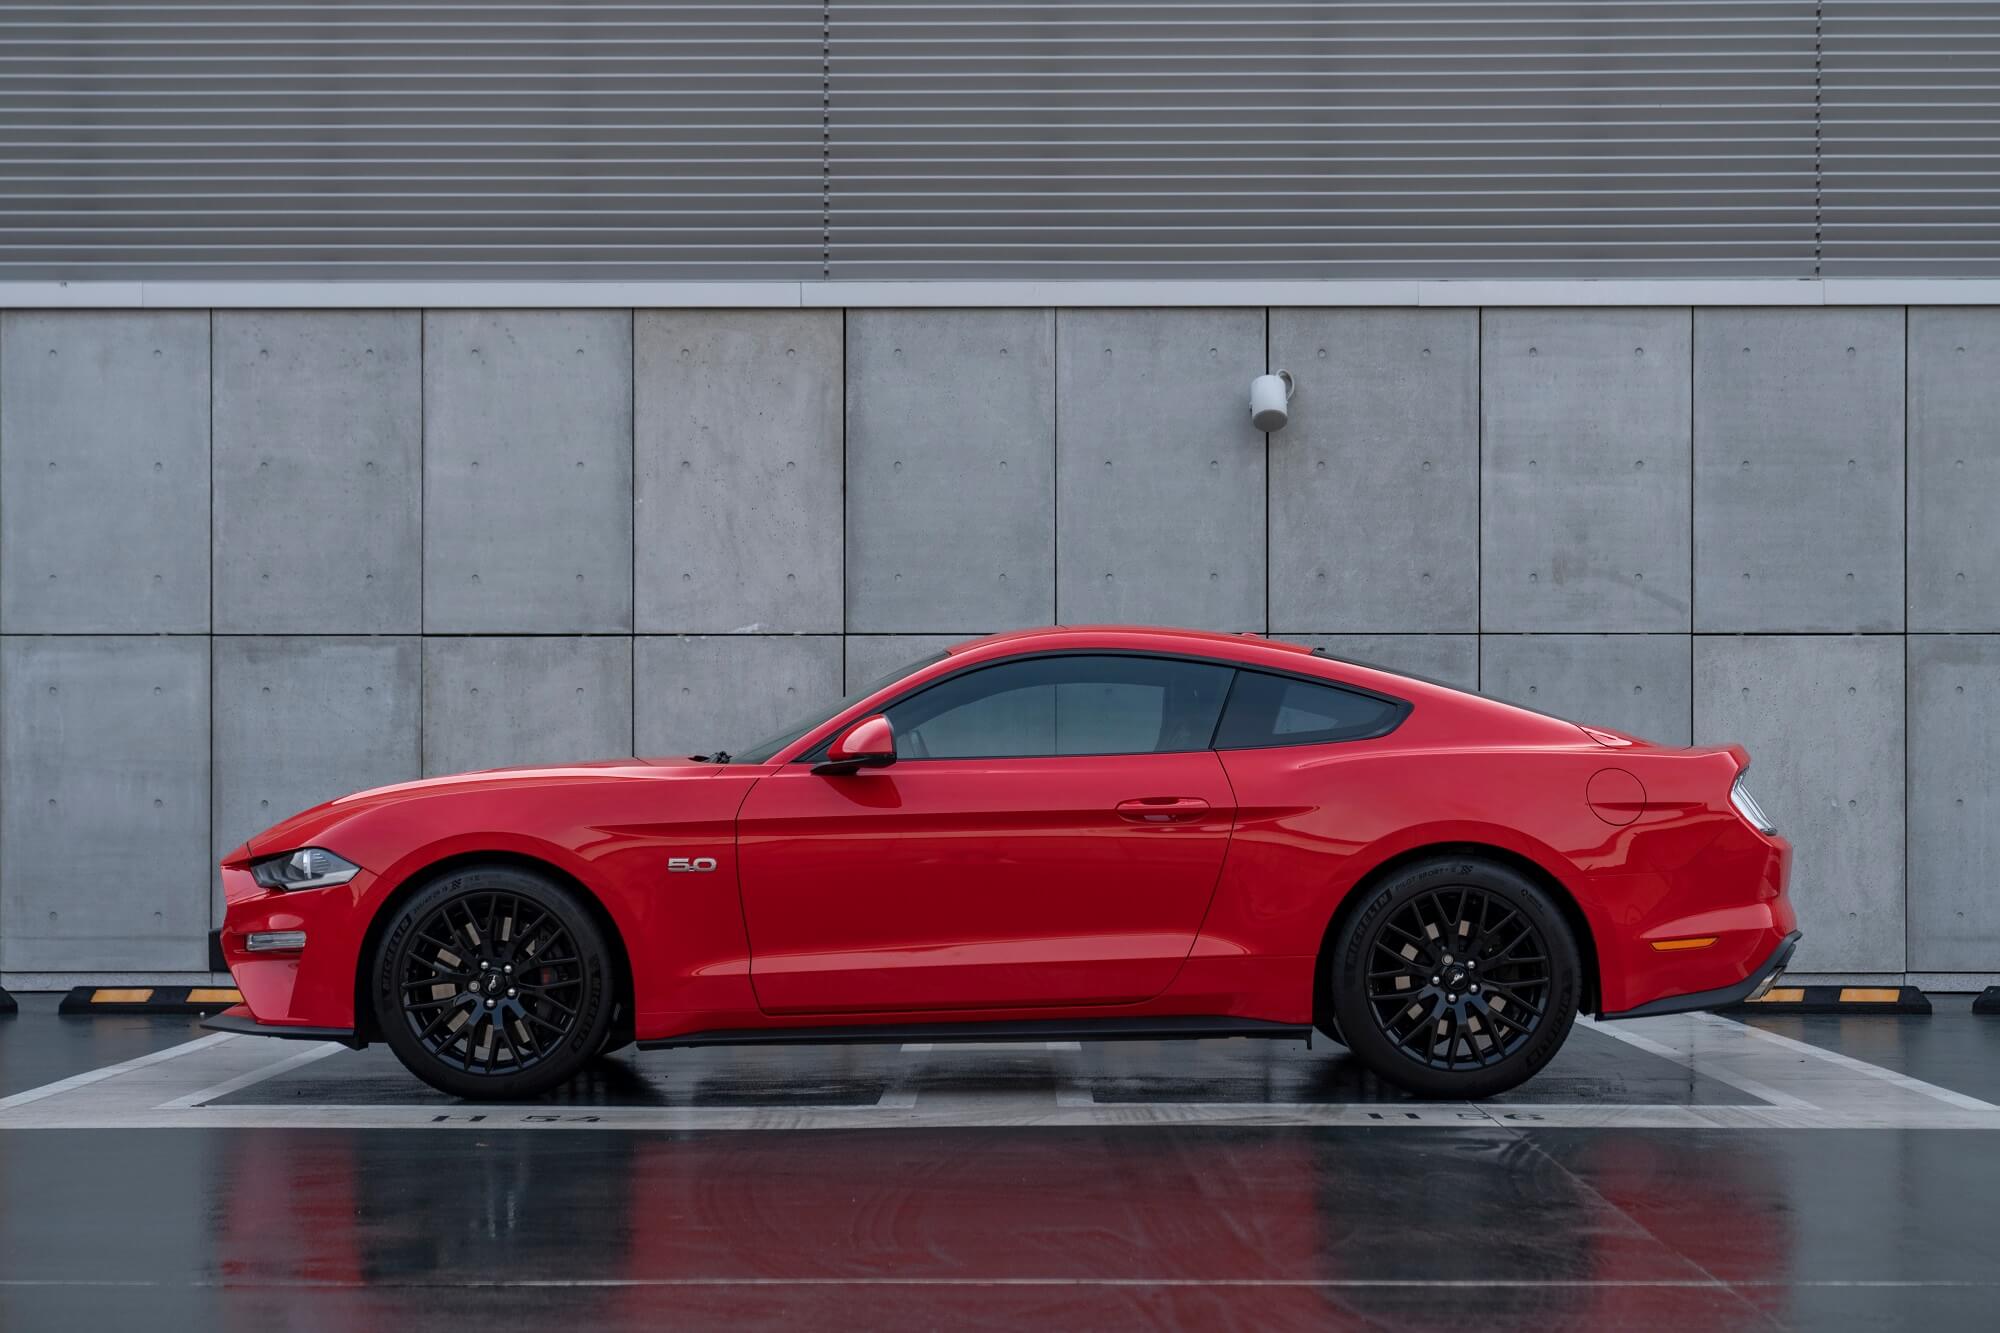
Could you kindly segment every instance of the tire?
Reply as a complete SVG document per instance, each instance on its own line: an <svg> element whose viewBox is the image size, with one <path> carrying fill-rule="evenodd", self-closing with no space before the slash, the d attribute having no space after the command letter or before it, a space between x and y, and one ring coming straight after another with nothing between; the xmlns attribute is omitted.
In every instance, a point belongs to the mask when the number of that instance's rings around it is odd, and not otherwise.
<svg viewBox="0 0 2000 1333"><path fill-rule="evenodd" d="M607 1044L617 997L614 957L593 917L571 890L538 873L510 866L476 866L453 871L420 889L397 908L371 961L371 991L379 1032L407 1069L428 1084L455 1097L484 1101L532 1098L570 1079Z"/></svg>
<svg viewBox="0 0 2000 1333"><path fill-rule="evenodd" d="M1547 890L1513 868L1477 856L1433 858L1410 865L1363 891L1367 896L1338 932L1331 971L1332 1007L1345 1045L1378 1076L1420 1096L1453 1100L1486 1098L1517 1086L1545 1066L1564 1044L1579 1007L1583 972L1574 936Z"/></svg>

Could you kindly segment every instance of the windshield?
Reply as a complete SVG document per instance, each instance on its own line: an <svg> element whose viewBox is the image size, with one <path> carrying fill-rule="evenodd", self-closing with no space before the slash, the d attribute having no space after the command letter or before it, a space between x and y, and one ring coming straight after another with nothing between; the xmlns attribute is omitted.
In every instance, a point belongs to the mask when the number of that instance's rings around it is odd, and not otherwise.
<svg viewBox="0 0 2000 1333"><path fill-rule="evenodd" d="M937 652L912 662L870 681L831 705L820 707L807 717L775 736L740 751L721 751L716 757L716 762L750 764L766 762L774 755L826 721L871 695L922 668L944 659L948 654Z"/></svg>

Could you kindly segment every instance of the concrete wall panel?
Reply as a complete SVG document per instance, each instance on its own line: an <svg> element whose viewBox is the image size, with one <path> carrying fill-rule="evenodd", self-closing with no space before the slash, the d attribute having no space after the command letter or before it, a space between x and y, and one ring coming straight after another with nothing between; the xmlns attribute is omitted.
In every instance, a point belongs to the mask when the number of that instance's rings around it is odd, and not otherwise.
<svg viewBox="0 0 2000 1333"><path fill-rule="evenodd" d="M1909 627L1913 630L2000 631L2000 541L1994 537L1994 516L2000 512L2000 309L1972 308L1911 308L1908 313L1908 491Z"/></svg>
<svg viewBox="0 0 2000 1333"><path fill-rule="evenodd" d="M1276 631L1474 631L1478 609L1479 373L1477 310L1272 310L1270 334L1271 365L1292 371L1297 385L1290 424L1270 440L1270 617Z"/></svg>
<svg viewBox="0 0 2000 1333"><path fill-rule="evenodd" d="M213 855L217 859L252 835L298 811L354 791L415 778L420 774L421 647L415 637L229 637L214 640L213 689ZM221 910L219 879L215 886L217 919Z"/></svg>
<svg viewBox="0 0 2000 1333"><path fill-rule="evenodd" d="M1901 972L1905 967L1904 862L1905 718L1903 640L1897 636L1697 637L1694 642L1695 742L1704 744L1740 741L1752 753L1751 788L1793 846L1792 896L1804 935L1793 965L1798 972Z"/></svg>
<svg viewBox="0 0 2000 1333"><path fill-rule="evenodd" d="M118 633L203 632L209 627L209 319L205 313L9 313L0 318L0 628L7 632Z"/></svg>
<svg viewBox="0 0 2000 1333"><path fill-rule="evenodd" d="M1683 631L1689 628L1689 315L1685 309L1594 309L1586 310L1492 310L1482 316L1482 624L1487 631Z"/></svg>
<svg viewBox="0 0 2000 1333"><path fill-rule="evenodd" d="M1472 634L1283 635L1278 637L1323 649L1334 657L1426 678L1468 691L1477 691L1479 684L1479 639Z"/></svg>
<svg viewBox="0 0 2000 1333"><path fill-rule="evenodd" d="M632 622L633 514L632 315L623 311L448 311L425 315L424 621L433 633L561 633L629 630Z"/></svg>
<svg viewBox="0 0 2000 1333"><path fill-rule="evenodd" d="M523 764L556 763L631 755L632 751L632 639L621 637L570 638L429 638L423 644L423 769L432 774Z"/></svg>
<svg viewBox="0 0 2000 1333"><path fill-rule="evenodd" d="M1058 617L1066 623L1159 623L1228 630L1262 629L1266 619L1266 439L1248 422L1249 381L1265 369L1265 318L1262 310L1063 310L1058 316Z"/></svg>
<svg viewBox="0 0 2000 1333"><path fill-rule="evenodd" d="M1665 744L1686 745L1690 736L1691 649L1688 635L1485 635L1481 640L1480 680L1484 694L1583 723L1604 726Z"/></svg>
<svg viewBox="0 0 2000 1333"><path fill-rule="evenodd" d="M851 693L911 664L975 636L968 634L940 635L847 635L844 644L845 664L843 693Z"/></svg>
<svg viewBox="0 0 2000 1333"><path fill-rule="evenodd" d="M5 895L0 897L0 970L205 970L212 872L209 843L209 640L204 637L77 637L10 637L0 642L0 846L5 856Z"/></svg>
<svg viewBox="0 0 2000 1333"><path fill-rule="evenodd" d="M831 705L843 695L840 636L744 636L640 637L637 642L635 700L639 752L651 755L699 753L720 749L740 751L789 729L818 708Z"/></svg>
<svg viewBox="0 0 2000 1333"><path fill-rule="evenodd" d="M1696 342L1696 628L1717 631L1873 631L1902 629L1904 582L1904 315L1900 309L1853 308L1817 310L1701 310L1695 314Z"/></svg>
<svg viewBox="0 0 2000 1333"><path fill-rule="evenodd" d="M842 317L839 311L646 312L637 314L636 554L638 627L644 632L837 632L841 627L841 485Z"/></svg>
<svg viewBox="0 0 2000 1333"><path fill-rule="evenodd" d="M966 631L985 625L1020 627L1054 620L1055 315L1039 310L937 311L855 311L847 317L850 364L847 410L847 625L863 631Z"/></svg>
<svg viewBox="0 0 2000 1333"><path fill-rule="evenodd" d="M225 633L416 633L420 628L421 332L417 312L225 312L214 316L214 561L216 630Z"/></svg>
<svg viewBox="0 0 2000 1333"><path fill-rule="evenodd" d="M1991 972L2000 968L2000 896L1993 891L1994 867L2000 864L2000 702L2000 636L1911 636L1908 640L1909 698L1909 968L1913 970Z"/></svg>

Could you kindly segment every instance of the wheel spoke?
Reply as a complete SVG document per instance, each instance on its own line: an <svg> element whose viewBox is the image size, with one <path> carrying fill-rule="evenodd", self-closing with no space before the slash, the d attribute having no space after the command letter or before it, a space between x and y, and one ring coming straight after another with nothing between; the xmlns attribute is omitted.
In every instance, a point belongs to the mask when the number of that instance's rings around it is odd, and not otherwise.
<svg viewBox="0 0 2000 1333"><path fill-rule="evenodd" d="M1521 996L1513 986L1507 983L1495 982L1489 978L1483 985L1488 992L1496 992L1512 1005L1518 1005L1538 1018L1543 1015L1543 1007Z"/></svg>
<svg viewBox="0 0 2000 1333"><path fill-rule="evenodd" d="M430 976L402 982L402 986L405 991L416 991L425 990L435 986L457 982L468 982L472 979L471 974L439 971ZM422 960L413 959L420 964Z"/></svg>
<svg viewBox="0 0 2000 1333"><path fill-rule="evenodd" d="M564 1018L574 1017L577 1011L573 1008L554 998L539 988L533 988L535 992L533 998L539 1003L546 1004L558 1010Z"/></svg>
<svg viewBox="0 0 2000 1333"><path fill-rule="evenodd" d="M449 1022L453 1012L448 1009L429 1021L418 1034L419 1040L428 1042L433 1035L448 1028ZM405 1011L410 1012L410 1006L406 1005Z"/></svg>
<svg viewBox="0 0 2000 1333"><path fill-rule="evenodd" d="M1523 1024L1501 1011L1494 1010L1490 1004L1482 1005L1482 1013L1490 1021L1497 1025L1504 1025L1525 1037L1532 1034L1532 1027Z"/></svg>

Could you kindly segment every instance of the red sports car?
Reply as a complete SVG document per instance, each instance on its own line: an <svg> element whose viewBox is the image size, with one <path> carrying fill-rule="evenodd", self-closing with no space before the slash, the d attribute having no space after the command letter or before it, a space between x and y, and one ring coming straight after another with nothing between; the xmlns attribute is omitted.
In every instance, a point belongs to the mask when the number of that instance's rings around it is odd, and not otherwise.
<svg viewBox="0 0 2000 1333"><path fill-rule="evenodd" d="M1383 1077L1429 1098L1479 1098L1519 1084L1556 1054L1580 1009L1612 1018L1721 1007L1772 984L1799 938L1784 888L1790 851L1744 788L1742 747L1671 749L1263 638L1143 627L1038 629L977 639L905 667L758 745L690 757L498 770L384 787L328 802L261 833L222 861L228 908L220 944L246 1002L210 1024L240 1032L389 1045L414 1074L448 1093L482 1099L534 1096L614 1047L913 1040L1332 1036Z"/></svg>

